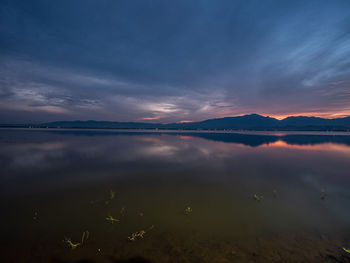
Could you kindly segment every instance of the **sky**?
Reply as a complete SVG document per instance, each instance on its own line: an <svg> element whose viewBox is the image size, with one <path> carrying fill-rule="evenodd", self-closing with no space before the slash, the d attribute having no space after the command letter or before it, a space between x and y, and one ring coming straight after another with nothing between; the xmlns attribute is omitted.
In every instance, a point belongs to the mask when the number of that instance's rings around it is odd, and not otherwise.
<svg viewBox="0 0 350 263"><path fill-rule="evenodd" d="M197 121L206 119L255 113L280 118L290 115L319 116L329 118L350 116L350 0L332 0L253 1L215 0L134 0L130 1L80 0L38 1L0 0L0 123L36 123L61 120L85 120L169 122Z"/></svg>

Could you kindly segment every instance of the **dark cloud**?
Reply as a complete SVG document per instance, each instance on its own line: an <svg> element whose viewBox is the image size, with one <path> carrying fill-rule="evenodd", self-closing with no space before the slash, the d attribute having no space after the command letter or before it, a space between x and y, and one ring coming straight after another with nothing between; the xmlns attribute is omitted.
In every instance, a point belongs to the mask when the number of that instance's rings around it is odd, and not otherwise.
<svg viewBox="0 0 350 263"><path fill-rule="evenodd" d="M165 122L185 120L195 120L256 112L269 115L308 114L327 116L350 115L349 81L350 75L350 3L346 1L199 1L67 1L22 1L13 0L0 2L0 100L0 122L14 122L82 119L125 120L155 120ZM342 82L341 87L335 87L334 82Z"/></svg>

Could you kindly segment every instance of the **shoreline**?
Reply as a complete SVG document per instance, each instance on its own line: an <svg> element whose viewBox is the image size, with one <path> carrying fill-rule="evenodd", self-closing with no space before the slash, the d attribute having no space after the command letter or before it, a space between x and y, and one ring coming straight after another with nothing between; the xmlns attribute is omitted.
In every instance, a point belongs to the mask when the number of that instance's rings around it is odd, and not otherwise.
<svg viewBox="0 0 350 263"><path fill-rule="evenodd" d="M202 129L193 130L187 129L138 129L130 128L126 129L122 128L74 128L42 127L0 127L0 130L20 130L41 131L45 130L50 131L58 131L56 130L65 131L80 131L84 130L89 131L117 132L151 133L209 133L236 134L259 135L268 135L281 137L287 135L322 135L337 136L341 135L346 136L350 136L350 131L314 131L292 130L221 130L215 129L211 130L207 129L206 130Z"/></svg>

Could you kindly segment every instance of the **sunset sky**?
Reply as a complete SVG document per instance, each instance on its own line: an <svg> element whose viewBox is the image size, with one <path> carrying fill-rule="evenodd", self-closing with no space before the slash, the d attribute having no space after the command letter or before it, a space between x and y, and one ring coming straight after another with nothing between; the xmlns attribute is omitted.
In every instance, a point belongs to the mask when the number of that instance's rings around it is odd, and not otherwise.
<svg viewBox="0 0 350 263"><path fill-rule="evenodd" d="M120 1L88 0L46 1L1 0L0 5L0 123L31 123L61 120L88 120L170 122L198 121L211 118L256 113L282 118L288 115L310 115L331 118L350 115L350 1L332 0L285 1L181 0L172 1L158 0Z"/></svg>

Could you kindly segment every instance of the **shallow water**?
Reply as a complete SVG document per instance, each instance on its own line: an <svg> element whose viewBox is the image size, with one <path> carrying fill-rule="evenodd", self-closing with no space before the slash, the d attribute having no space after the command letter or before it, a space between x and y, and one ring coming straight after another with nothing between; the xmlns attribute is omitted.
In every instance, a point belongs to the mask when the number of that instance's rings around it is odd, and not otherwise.
<svg viewBox="0 0 350 263"><path fill-rule="evenodd" d="M346 134L245 133L171 132L88 130L42 130L1 129L0 136L1 241L0 245L2 262L350 262L350 257L341 248L350 246L350 137ZM89 231L89 238L72 251L62 240L66 237L71 238L74 243L80 242L83 231ZM132 234L142 230L147 233L133 241L127 240ZM109 215L120 221L113 224L106 219ZM193 210L186 215L185 207L189 207ZM255 194L262 197L260 201L253 198Z"/></svg>

